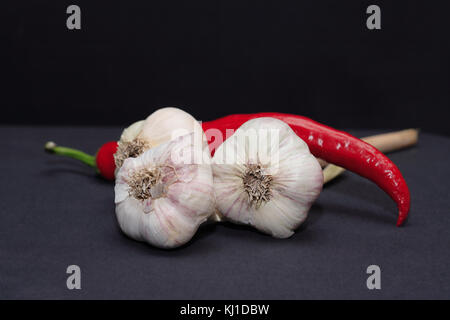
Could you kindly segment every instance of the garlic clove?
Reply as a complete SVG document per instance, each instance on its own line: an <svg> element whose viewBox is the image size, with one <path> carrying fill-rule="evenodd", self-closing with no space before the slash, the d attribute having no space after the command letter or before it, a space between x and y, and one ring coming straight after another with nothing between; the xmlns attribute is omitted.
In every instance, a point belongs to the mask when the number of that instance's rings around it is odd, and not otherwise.
<svg viewBox="0 0 450 320"><path fill-rule="evenodd" d="M323 176L320 165L316 159L309 151L307 144L295 134L289 126L282 121L272 118L258 118L245 123L217 149L213 159L214 188L218 210L228 219L234 222L252 225L261 231L278 238L285 238L291 236L296 228L306 219L309 209L322 190Z"/></svg>
<svg viewBox="0 0 450 320"><path fill-rule="evenodd" d="M250 224L262 231L271 235L276 238L287 238L291 236L298 227L304 222L307 217L308 212L310 208L310 205L300 206L295 202L277 191L273 191L273 198L268 203L257 210L251 215L252 220ZM292 210L293 207L297 207L299 210Z"/></svg>
<svg viewBox="0 0 450 320"><path fill-rule="evenodd" d="M196 223L192 223L192 220L180 213L179 206L174 205L169 201L155 200L153 206L154 213L141 215L140 227L139 231L145 241L153 245L163 248L172 248L177 247L188 242L195 233L198 227Z"/></svg>
<svg viewBox="0 0 450 320"><path fill-rule="evenodd" d="M179 246L190 240L198 228L214 211L214 194L212 172L209 157L209 151L203 140L199 145L194 138L194 132L148 150L138 157L126 159L117 174L115 190L116 214L119 225L123 232L133 239L144 241L161 248L171 248ZM201 160L196 162L192 159L207 159L206 164Z"/></svg>
<svg viewBox="0 0 450 320"><path fill-rule="evenodd" d="M218 211L227 219L245 224L249 223L250 217L250 210L248 210L248 198L242 188L242 176L244 173L244 167L225 164L220 165L213 165L214 187L216 198L216 203Z"/></svg>
<svg viewBox="0 0 450 320"><path fill-rule="evenodd" d="M141 235L139 231L140 224L140 220L142 215L142 204L138 200L134 199L130 199L128 200L117 203L116 208L116 215L118 222L119 226L124 233L130 237L138 241L143 241L143 237Z"/></svg>
<svg viewBox="0 0 450 320"><path fill-rule="evenodd" d="M140 120L130 125L130 126L123 130L119 141L124 142L130 142L134 140L138 135L141 131L145 121L144 120Z"/></svg>
<svg viewBox="0 0 450 320"><path fill-rule="evenodd" d="M188 113L178 108L170 107L166 107L158 110L151 114L145 121L140 132L137 137L138 139L142 139L148 142L151 146L156 146L160 144L177 138L178 137L194 132L203 136L203 130L197 120Z"/></svg>

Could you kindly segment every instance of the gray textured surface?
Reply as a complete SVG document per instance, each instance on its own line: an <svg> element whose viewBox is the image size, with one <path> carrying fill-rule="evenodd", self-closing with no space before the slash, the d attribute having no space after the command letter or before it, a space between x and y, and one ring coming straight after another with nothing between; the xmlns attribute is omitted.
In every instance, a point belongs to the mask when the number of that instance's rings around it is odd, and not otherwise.
<svg viewBox="0 0 450 320"><path fill-rule="evenodd" d="M395 228L397 211L394 202L373 184L349 173L326 187L310 213L308 220L291 239L277 240L243 227L220 225L203 227L191 243L177 250L163 251L131 240L121 234L115 221L112 184L97 178L90 169L72 160L45 154L41 148L46 140L53 140L63 145L77 147L93 153L105 141L117 138L120 128L61 128L1 127L0 242L0 298L63 299L95 298L184 299L272 299L439 298L450 298L450 214L449 209L450 181L450 138L422 133L418 147L390 155L404 174L411 190L412 208L406 227ZM382 290L370 292L366 287L366 267L372 264L380 265L382 272ZM69 291L66 287L66 267L72 264L80 265L82 272L82 289ZM359 136L373 132L352 131Z"/></svg>

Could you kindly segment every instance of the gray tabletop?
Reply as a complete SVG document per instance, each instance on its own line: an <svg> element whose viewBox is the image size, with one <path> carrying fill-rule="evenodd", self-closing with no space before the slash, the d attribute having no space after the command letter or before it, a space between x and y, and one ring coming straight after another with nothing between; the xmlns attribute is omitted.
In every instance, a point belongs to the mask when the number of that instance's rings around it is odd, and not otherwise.
<svg viewBox="0 0 450 320"><path fill-rule="evenodd" d="M410 187L412 202L410 217L405 226L400 228L395 227L397 210L393 201L372 183L348 172L336 181L327 185L311 211L306 223L289 239L277 240L248 228L228 224L203 226L189 244L176 250L165 251L131 240L121 233L115 220L113 184L96 177L92 170L72 160L45 154L42 146L48 139L93 153L104 141L117 139L120 128L65 127L0 127L0 173L0 298L7 299L248 299L353 299L450 298L450 205L450 138L422 133L418 147L391 154L391 159L398 165ZM381 269L381 290L369 290L366 285L368 265L378 265ZM81 270L81 290L69 290L66 285L68 265L78 265ZM380 131L350 131L359 137Z"/></svg>

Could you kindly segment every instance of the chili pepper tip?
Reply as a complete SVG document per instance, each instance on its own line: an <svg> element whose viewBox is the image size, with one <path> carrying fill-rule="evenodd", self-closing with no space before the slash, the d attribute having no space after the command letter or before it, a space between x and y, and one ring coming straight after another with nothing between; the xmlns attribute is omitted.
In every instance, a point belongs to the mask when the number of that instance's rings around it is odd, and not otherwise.
<svg viewBox="0 0 450 320"><path fill-rule="evenodd" d="M398 227L402 226L405 221L406 220L408 215L409 208L408 206L408 210L403 209L403 210L401 209L399 213L399 216L397 222L397 227Z"/></svg>

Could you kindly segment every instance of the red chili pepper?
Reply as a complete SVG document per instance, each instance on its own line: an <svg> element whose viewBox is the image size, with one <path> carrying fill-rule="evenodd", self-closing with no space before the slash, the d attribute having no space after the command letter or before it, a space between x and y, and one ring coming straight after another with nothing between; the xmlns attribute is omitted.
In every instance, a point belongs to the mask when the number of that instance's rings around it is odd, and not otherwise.
<svg viewBox="0 0 450 320"><path fill-rule="evenodd" d="M58 146L53 142L47 142L45 145L45 150L52 153L73 158L79 160L84 163L94 168L96 168L98 173L103 177L108 180L114 180L115 163L113 155L117 150L117 141L112 141L104 144L99 148L95 156L87 154L79 150L74 149L65 147Z"/></svg>
<svg viewBox="0 0 450 320"><path fill-rule="evenodd" d="M210 122L203 122L202 126L207 136L212 155L222 141L210 141L215 136L214 132L220 131L223 137L227 137L227 129L235 130L248 120L261 117L272 117L283 121L288 124L299 137L307 143L312 154L317 157L358 174L374 182L392 198L397 204L399 212L397 226L401 225L407 217L410 207L410 195L408 187L397 166L388 158L374 147L359 139L347 133L339 131L305 117L296 115L277 113L259 113L255 114L239 114L227 116Z"/></svg>

